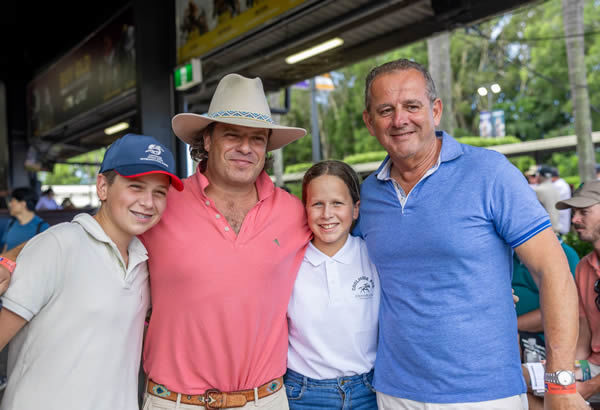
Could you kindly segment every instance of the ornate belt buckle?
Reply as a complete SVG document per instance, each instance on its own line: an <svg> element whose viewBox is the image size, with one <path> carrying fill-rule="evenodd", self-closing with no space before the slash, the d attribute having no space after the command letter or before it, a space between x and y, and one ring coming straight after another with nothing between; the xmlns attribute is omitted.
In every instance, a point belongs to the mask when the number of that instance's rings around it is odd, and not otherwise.
<svg viewBox="0 0 600 410"><path fill-rule="evenodd" d="M210 409L216 409L223 408L223 394L217 389L209 389L207 390L206 390L203 396L204 396L204 404L205 408ZM211 394L216 394L220 395L219 399L217 399L211 396ZM214 407L213 404L217 404Z"/></svg>

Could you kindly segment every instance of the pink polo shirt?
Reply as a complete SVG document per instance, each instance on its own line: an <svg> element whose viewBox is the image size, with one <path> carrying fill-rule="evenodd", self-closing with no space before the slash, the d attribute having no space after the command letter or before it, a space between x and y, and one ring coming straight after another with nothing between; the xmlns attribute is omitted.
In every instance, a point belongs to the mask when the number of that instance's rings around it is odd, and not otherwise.
<svg viewBox="0 0 600 410"><path fill-rule="evenodd" d="M598 258L595 251L593 251L581 259L576 268L575 278L579 296L579 317L586 317L591 331L591 354L587 359L592 363L596 365L600 365L600 313L595 303L595 299L597 294L594 290L594 284L600 277L600 268Z"/></svg>
<svg viewBox="0 0 600 410"><path fill-rule="evenodd" d="M268 175L262 171L256 183L259 201L247 214L238 236L204 192L209 183L203 174L198 172L184 180L185 188L181 193L171 188L168 197L168 204L160 222L141 238L149 253L149 267L153 310L145 343L143 357L146 374L154 381L164 385L171 391L188 394L199 394L212 387L225 392L253 388L285 374L288 338L286 312L293 285L310 236L302 204L297 198L274 186Z"/></svg>

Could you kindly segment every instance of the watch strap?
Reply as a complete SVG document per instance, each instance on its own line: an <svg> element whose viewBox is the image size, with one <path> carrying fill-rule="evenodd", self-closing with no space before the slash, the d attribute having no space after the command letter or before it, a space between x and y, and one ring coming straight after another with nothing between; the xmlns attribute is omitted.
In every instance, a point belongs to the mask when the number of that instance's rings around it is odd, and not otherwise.
<svg viewBox="0 0 600 410"><path fill-rule="evenodd" d="M576 383L573 383L569 385L565 386L558 384L547 382L545 384L545 390L546 394L573 394L577 392L576 389Z"/></svg>

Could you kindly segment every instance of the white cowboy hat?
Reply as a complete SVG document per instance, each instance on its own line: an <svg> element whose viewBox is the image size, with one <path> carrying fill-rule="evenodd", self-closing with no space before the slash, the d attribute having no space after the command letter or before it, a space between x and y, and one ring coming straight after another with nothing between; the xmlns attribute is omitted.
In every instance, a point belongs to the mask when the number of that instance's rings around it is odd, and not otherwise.
<svg viewBox="0 0 600 410"><path fill-rule="evenodd" d="M272 133L267 146L267 151L280 148L306 135L305 129L274 124L260 78L249 79L237 74L228 74L222 78L217 86L207 113L203 115L191 113L176 114L172 120L172 127L175 135L188 144L192 144L200 131L213 122L218 122L249 127L271 129Z"/></svg>

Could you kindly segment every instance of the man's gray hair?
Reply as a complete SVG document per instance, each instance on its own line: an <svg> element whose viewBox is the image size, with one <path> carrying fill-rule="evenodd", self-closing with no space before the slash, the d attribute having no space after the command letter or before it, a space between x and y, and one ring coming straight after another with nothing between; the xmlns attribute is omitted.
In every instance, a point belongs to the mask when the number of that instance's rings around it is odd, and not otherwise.
<svg viewBox="0 0 600 410"><path fill-rule="evenodd" d="M419 71L423 76L425 80L427 94L431 104L438 98L436 88L433 80L427 69L419 63L404 58L385 63L372 69L366 77L365 86L365 106L367 111L370 111L371 85L377 76L396 71L403 71L411 69Z"/></svg>

